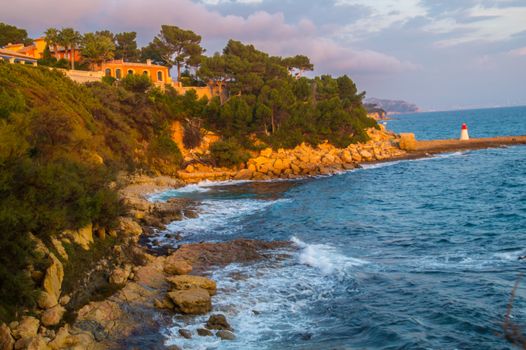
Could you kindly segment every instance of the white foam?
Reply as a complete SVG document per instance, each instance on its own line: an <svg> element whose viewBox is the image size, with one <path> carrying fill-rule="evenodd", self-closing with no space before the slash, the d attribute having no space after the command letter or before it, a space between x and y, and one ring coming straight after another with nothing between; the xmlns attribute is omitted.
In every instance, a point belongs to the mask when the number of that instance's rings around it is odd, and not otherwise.
<svg viewBox="0 0 526 350"><path fill-rule="evenodd" d="M332 246L324 244L307 244L296 237L292 237L291 241L298 246L301 250L299 258L300 263L319 269L324 274L331 274L335 272L341 272L351 267L364 265L368 263L367 261L342 255Z"/></svg>
<svg viewBox="0 0 526 350"><path fill-rule="evenodd" d="M236 334L236 340L231 342L218 342L216 337L201 337L195 336L191 339L185 339L178 335L178 328L187 328L193 333L206 322L208 315L190 319L180 316L174 316L174 327L166 331L167 345L177 345L185 349L239 349L250 350L273 349L277 343L287 343L292 335L308 334L314 336L328 330L321 324L324 316L314 311L334 299L334 293L342 293L350 284L326 275L320 274L318 268L307 268L298 261L299 255L295 252L280 252L291 256L287 259L265 260L252 265L229 265L213 272L211 277L218 282L218 292L214 299L214 313L225 314Z"/></svg>
<svg viewBox="0 0 526 350"><path fill-rule="evenodd" d="M279 202L286 201L286 199L282 199L273 201L269 200L243 199L234 199L230 200L206 200L202 201L200 206L198 216L194 218L185 218L179 221L174 221L167 226L167 230L160 234L161 240L171 233L179 233L183 238L192 236L193 237L200 235L207 235L220 236L233 234L239 230L240 226L238 225L239 221L250 215L269 207Z"/></svg>

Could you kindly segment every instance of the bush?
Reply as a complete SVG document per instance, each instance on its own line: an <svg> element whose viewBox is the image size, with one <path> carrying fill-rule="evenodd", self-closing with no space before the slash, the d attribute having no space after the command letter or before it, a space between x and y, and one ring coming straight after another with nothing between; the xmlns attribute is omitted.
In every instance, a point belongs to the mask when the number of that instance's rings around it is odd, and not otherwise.
<svg viewBox="0 0 526 350"><path fill-rule="evenodd" d="M145 75L128 74L127 76L120 81L120 84L126 89L133 92L139 93L143 93L147 91L152 85L151 81L149 77Z"/></svg>
<svg viewBox="0 0 526 350"><path fill-rule="evenodd" d="M236 165L248 161L250 156L235 139L230 139L225 141L218 141L212 144L210 148L211 156L214 163L218 166L223 166L228 167Z"/></svg>

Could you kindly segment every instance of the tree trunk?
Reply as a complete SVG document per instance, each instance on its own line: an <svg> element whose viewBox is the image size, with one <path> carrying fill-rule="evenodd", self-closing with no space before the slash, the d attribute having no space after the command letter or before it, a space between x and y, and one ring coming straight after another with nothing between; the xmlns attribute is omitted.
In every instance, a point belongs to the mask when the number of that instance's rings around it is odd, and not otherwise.
<svg viewBox="0 0 526 350"><path fill-rule="evenodd" d="M272 134L274 134L275 130L274 112L275 111L272 111L271 116L271 122Z"/></svg>
<svg viewBox="0 0 526 350"><path fill-rule="evenodd" d="M177 65L177 80L180 85L181 83L181 63L178 62Z"/></svg>
<svg viewBox="0 0 526 350"><path fill-rule="evenodd" d="M70 55L71 62L71 66L73 71L75 68L75 50L73 45L72 44L70 52L71 56Z"/></svg>

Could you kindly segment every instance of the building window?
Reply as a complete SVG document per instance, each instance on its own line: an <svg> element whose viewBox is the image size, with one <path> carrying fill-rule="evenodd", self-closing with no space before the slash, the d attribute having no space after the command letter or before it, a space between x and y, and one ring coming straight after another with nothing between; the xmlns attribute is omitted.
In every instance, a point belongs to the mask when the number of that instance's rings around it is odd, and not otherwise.
<svg viewBox="0 0 526 350"><path fill-rule="evenodd" d="M134 73L134 71L130 69L127 71L128 76L129 75L133 75Z"/></svg>
<svg viewBox="0 0 526 350"><path fill-rule="evenodd" d="M157 74L157 80L159 81L163 81L163 75L162 71L158 71Z"/></svg>
<svg viewBox="0 0 526 350"><path fill-rule="evenodd" d="M116 79L121 79L121 69L116 69Z"/></svg>
<svg viewBox="0 0 526 350"><path fill-rule="evenodd" d="M143 71L143 75L144 75L148 76L148 72L149 71L145 70Z"/></svg>
<svg viewBox="0 0 526 350"><path fill-rule="evenodd" d="M111 77L111 70L110 68L106 68L105 71L105 76Z"/></svg>

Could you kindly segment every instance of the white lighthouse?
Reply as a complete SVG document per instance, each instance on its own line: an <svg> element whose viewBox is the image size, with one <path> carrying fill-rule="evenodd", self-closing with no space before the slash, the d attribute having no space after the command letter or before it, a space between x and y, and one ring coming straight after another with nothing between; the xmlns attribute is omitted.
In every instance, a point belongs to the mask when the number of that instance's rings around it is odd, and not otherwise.
<svg viewBox="0 0 526 350"><path fill-rule="evenodd" d="M461 140L469 140L468 128L467 127L466 123L463 123L461 129L460 141Z"/></svg>

